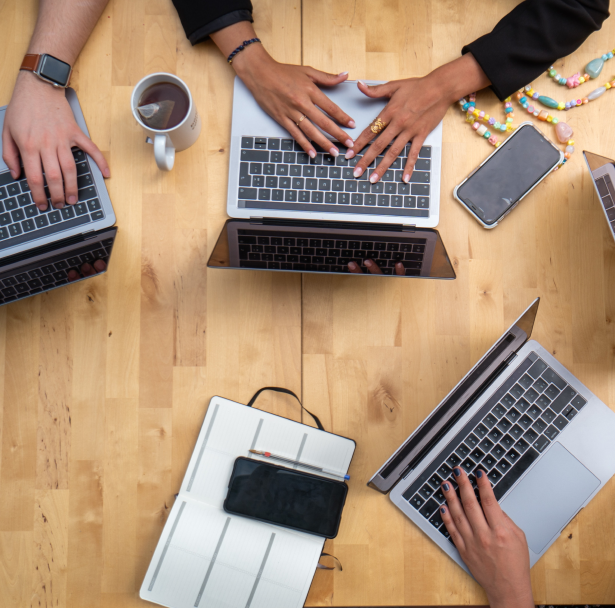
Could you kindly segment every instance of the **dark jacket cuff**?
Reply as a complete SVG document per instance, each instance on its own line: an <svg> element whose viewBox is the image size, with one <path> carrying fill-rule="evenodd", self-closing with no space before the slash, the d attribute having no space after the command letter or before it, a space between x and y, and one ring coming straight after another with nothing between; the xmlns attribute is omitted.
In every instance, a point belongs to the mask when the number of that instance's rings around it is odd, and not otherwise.
<svg viewBox="0 0 615 608"><path fill-rule="evenodd" d="M189 36L189 40L193 46L205 40L213 33L242 21L246 21L253 22L252 12L248 10L237 10L226 14L205 25L198 29Z"/></svg>

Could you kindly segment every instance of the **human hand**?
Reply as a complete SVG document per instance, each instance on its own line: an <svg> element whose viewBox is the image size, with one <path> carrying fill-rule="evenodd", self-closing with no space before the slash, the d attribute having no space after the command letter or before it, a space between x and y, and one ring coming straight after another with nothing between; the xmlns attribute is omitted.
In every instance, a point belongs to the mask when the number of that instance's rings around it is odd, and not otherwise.
<svg viewBox="0 0 615 608"><path fill-rule="evenodd" d="M81 265L80 272L74 268L72 268L68 271L67 276L69 282L73 282L82 278L86 278L105 271L108 266L104 260L99 259L94 261L92 265L87 262Z"/></svg>
<svg viewBox="0 0 615 608"><path fill-rule="evenodd" d="M40 210L48 209L41 164L44 171L53 207L62 208L65 201L74 205L78 200L77 171L71 148L77 146L91 156L99 167L104 177L111 176L108 164L99 149L79 128L67 100L63 89L57 89L26 72L21 72L18 77L11 101L6 111L2 135L3 149L3 158L15 180L21 173L19 157L21 157L32 198Z"/></svg>
<svg viewBox="0 0 615 608"><path fill-rule="evenodd" d="M380 268L377 263L369 259L365 259L365 265L369 271L370 274L377 274L382 275L384 274ZM360 265L353 261L348 263L349 272L357 274L362 274L363 272ZM395 274L401 276L405 276L405 268L402 262L397 262L395 265Z"/></svg>
<svg viewBox="0 0 615 608"><path fill-rule="evenodd" d="M480 505L477 499L472 485L464 470L456 466L453 470L459 489L460 501L450 480L443 482L442 488L448 507L441 507L441 516L451 537L463 560L475 578L484 589L488 596L491 608L533 608L528 546L523 532L502 510L496 499L486 473L480 469L476 471L476 480L480 494Z"/></svg>
<svg viewBox="0 0 615 608"><path fill-rule="evenodd" d="M412 142L403 174L403 182L409 183L420 150L427 136L443 118L450 105L467 93L481 89L488 85L489 81L472 55L468 53L462 57L439 68L422 78L412 78L389 82L383 85L369 86L359 80L358 89L367 96L373 98L388 97L389 101L378 117L387 125L354 168L354 177L360 177L379 154L391 143L383 159L371 173L370 180L373 184L380 179L393 162L401 153L408 142ZM352 158L362 150L375 137L369 125L356 140L353 148L346 153L346 158Z"/></svg>
<svg viewBox="0 0 615 608"><path fill-rule="evenodd" d="M345 81L348 77L347 73L336 75L326 73L307 66L283 64L274 60L260 44L252 44L239 54L233 61L233 66L239 76L250 90L262 109L287 130L311 158L317 155L311 141L334 156L338 156L339 150L325 135L318 130L317 126L350 149L354 144L352 139L339 125L354 128L355 122L324 94L316 85L333 86Z"/></svg>

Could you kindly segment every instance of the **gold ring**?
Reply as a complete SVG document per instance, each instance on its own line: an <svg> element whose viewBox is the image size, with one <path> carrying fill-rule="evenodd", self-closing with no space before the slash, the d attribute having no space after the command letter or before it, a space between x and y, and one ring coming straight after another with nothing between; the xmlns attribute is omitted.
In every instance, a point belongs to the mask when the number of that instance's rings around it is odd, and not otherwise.
<svg viewBox="0 0 615 608"><path fill-rule="evenodd" d="M380 134L387 126L387 123L386 123L379 118L377 118L371 123L370 128L370 130L376 135Z"/></svg>
<svg viewBox="0 0 615 608"><path fill-rule="evenodd" d="M306 118L306 115L304 114L302 114L300 119L296 122L296 124L299 128L300 123Z"/></svg>

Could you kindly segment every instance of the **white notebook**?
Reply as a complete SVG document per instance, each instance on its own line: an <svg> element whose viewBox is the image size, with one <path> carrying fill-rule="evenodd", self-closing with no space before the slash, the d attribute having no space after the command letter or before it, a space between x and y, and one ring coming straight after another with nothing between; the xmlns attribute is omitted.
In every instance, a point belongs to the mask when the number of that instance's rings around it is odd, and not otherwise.
<svg viewBox="0 0 615 608"><path fill-rule="evenodd" d="M223 507L234 462L238 456L260 458L249 453L249 449L260 449L331 470L342 475L347 473L355 448L355 441L219 397L213 396L178 496L169 516L140 590L140 598L171 608L300 608L304 605L324 544L324 538L226 513Z"/></svg>

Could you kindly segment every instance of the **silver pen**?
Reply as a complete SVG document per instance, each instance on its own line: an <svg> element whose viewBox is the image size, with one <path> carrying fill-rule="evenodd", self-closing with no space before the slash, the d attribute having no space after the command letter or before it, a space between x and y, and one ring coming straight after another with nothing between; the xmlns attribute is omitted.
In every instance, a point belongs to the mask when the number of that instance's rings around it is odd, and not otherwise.
<svg viewBox="0 0 615 608"><path fill-rule="evenodd" d="M260 455L265 457L295 465L297 465L330 475L345 480L350 480L350 475L340 475L339 473L331 471L322 467L319 467L284 457L277 455L275 455L270 452L250 449L249 452L256 455Z"/></svg>

